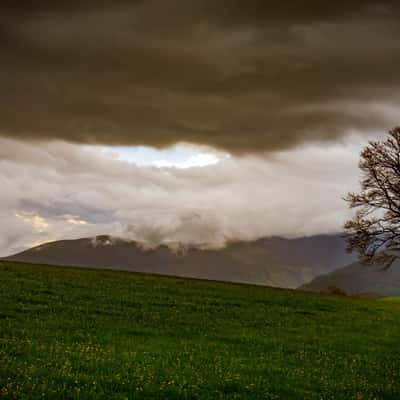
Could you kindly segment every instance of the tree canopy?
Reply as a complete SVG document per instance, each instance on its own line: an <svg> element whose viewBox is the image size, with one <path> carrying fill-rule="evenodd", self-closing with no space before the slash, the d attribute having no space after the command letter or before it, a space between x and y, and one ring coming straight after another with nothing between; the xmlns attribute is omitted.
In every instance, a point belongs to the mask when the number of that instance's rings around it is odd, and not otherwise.
<svg viewBox="0 0 400 400"><path fill-rule="evenodd" d="M390 267L395 259L400 256L400 134L400 126L390 131L388 137L381 141L370 141L366 147L362 150L359 165L361 172L360 192L350 193L345 198L351 208L357 209L354 217L345 223L345 229L347 233L348 250L353 251L358 251L361 263L368 264L375 262L380 264L384 267Z"/></svg>

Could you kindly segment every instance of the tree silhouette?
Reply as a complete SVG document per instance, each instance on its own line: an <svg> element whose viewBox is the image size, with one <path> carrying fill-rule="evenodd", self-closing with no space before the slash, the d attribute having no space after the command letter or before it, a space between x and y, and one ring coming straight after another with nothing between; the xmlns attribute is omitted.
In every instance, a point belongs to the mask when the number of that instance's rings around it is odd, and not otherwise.
<svg viewBox="0 0 400 400"><path fill-rule="evenodd" d="M359 165L362 174L360 191L356 193L349 193L345 198L350 207L357 210L354 217L345 223L345 228L347 235L348 251L358 251L362 264L380 263L384 268L389 268L395 259L400 257L400 133L400 126L390 131L388 137L381 141L372 141L362 150Z"/></svg>

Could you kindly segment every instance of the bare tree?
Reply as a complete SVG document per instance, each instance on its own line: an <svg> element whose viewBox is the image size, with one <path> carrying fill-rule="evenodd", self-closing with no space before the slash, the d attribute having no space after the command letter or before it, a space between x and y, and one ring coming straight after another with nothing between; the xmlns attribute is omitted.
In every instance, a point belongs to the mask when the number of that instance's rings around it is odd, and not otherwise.
<svg viewBox="0 0 400 400"><path fill-rule="evenodd" d="M372 141L362 150L359 165L361 172L361 190L357 193L349 193L345 198L350 207L357 210L354 217L345 223L345 228L347 235L348 250L352 251L357 250L360 256L360 261L365 264L376 262L387 268L391 266L394 260L400 256L400 130L400 126L390 131L388 137L381 141Z"/></svg>

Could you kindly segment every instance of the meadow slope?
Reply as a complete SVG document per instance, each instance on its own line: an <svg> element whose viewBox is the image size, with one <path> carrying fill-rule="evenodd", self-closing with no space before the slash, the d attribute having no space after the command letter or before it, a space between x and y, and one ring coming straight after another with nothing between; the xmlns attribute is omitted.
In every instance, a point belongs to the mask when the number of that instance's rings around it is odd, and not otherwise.
<svg viewBox="0 0 400 400"><path fill-rule="evenodd" d="M9 399L333 399L400 399L400 303L346 298L287 290L122 272L43 266L0 262L0 398Z"/></svg>

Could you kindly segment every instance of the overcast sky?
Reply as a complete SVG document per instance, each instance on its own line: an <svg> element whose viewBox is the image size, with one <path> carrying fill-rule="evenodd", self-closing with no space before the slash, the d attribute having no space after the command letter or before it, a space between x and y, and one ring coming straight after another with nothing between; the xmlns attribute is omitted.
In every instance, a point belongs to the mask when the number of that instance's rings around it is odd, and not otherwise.
<svg viewBox="0 0 400 400"><path fill-rule="evenodd" d="M276 235L293 236L340 231L349 212L341 198L349 190L358 188L357 155L369 138L379 138L400 121L400 5L398 1L349 0L344 2L251 0L192 1L176 0L121 0L0 1L0 219L0 255L6 255L43 241L99 234L123 235L153 245L165 242L217 246L234 239L250 240L263 236Z"/></svg>

